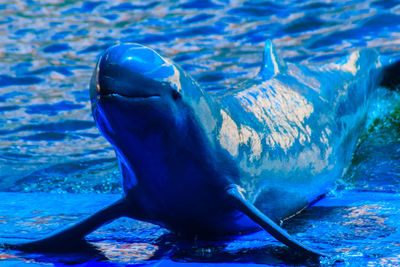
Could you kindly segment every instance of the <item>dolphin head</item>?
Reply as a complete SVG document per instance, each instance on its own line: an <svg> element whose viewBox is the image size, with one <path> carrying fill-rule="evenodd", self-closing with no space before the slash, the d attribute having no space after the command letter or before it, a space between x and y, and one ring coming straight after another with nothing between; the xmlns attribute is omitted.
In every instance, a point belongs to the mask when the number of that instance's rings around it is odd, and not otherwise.
<svg viewBox="0 0 400 267"><path fill-rule="evenodd" d="M120 170L130 172L131 177L144 176L148 177L167 176L167 172L161 174L163 166L172 164L164 162L175 155L183 155L190 145L201 147L207 139L205 128L216 123L209 123L213 118L211 109L213 104L208 96L188 74L176 64L149 48L138 44L121 44L110 47L102 54L93 73L90 88L90 92L93 115L99 129L106 138L114 147L119 161L123 165ZM154 170L154 166L158 166L160 172L150 175ZM123 173L124 183L128 174Z"/></svg>
<svg viewBox="0 0 400 267"><path fill-rule="evenodd" d="M95 96L118 95L139 100L144 100L147 98L167 98L165 97L179 98L181 90L179 72L171 61L163 57L153 50L147 47L137 44L124 44L113 46L104 52L97 65L93 78L91 89L91 98L93 104Z"/></svg>
<svg viewBox="0 0 400 267"><path fill-rule="evenodd" d="M144 132L149 133L154 133L168 126L180 125L182 117L182 87L181 80L182 70L178 69L174 63L168 59L163 57L150 48L137 44L123 44L114 46L106 50L100 58L93 74L90 89L92 108L94 117L101 131L112 143L116 141L114 136L117 132L120 138L122 131L139 134Z"/></svg>

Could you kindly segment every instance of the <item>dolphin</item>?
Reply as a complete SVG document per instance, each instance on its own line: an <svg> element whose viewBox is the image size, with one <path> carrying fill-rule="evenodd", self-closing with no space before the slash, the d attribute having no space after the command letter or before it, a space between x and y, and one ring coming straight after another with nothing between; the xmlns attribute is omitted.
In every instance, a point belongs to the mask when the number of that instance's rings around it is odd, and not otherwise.
<svg viewBox="0 0 400 267"><path fill-rule="evenodd" d="M100 131L113 146L119 163L124 193L121 199L77 224L43 239L12 247L23 250L62 250L81 242L87 234L104 224L122 216L158 224L182 235L204 237L238 234L264 229L278 240L303 255L317 258L329 255L304 245L289 235L277 223L295 215L323 196L343 174L348 166L365 123L370 100L379 85L395 90L399 83L400 62L391 63L382 59L374 49L366 49L354 52L347 57L334 62L308 66L284 62L278 57L270 40L265 45L262 67L257 76L228 90L211 93L204 91L194 79L177 64L148 47L135 43L113 45L102 54L93 73L90 85L90 95L93 115Z"/></svg>

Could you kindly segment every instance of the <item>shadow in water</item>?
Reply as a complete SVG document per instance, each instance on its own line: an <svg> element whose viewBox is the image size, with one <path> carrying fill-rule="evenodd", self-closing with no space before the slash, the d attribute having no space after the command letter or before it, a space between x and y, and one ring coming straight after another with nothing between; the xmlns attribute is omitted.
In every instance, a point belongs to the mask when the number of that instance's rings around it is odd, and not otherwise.
<svg viewBox="0 0 400 267"><path fill-rule="evenodd" d="M171 233L165 234L158 239L157 242L159 248L149 260L159 260L168 258L175 262L192 263L226 263L230 262L256 264L283 265L295 265L318 266L319 262L314 262L310 259L298 254L289 248L273 240L269 239L263 240L263 237L269 235L261 231L245 235L246 240L235 242L237 238L241 238L244 236L232 236L216 240L194 240L182 239L176 235Z"/></svg>

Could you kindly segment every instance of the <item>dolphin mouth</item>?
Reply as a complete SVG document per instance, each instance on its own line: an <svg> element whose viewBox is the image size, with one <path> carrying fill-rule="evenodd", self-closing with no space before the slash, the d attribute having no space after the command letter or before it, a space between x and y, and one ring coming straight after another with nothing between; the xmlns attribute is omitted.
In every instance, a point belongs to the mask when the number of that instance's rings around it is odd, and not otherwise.
<svg viewBox="0 0 400 267"><path fill-rule="evenodd" d="M126 94L111 92L113 93L104 94L100 94L99 97L102 98L121 98L138 101L144 100L143 101L147 100L160 99L161 97L161 95L157 94L148 94L144 95L140 94L136 95L126 95Z"/></svg>
<svg viewBox="0 0 400 267"><path fill-rule="evenodd" d="M100 75L98 72L97 75L96 88L96 94L101 97L111 98L114 97L129 99L143 100L160 98L161 94L156 90L151 90L151 88L156 88L154 84L148 84L148 82L141 80L139 76L137 78L135 73L130 73L126 75L129 78L135 77L133 81L122 79L119 80L114 77L107 75Z"/></svg>

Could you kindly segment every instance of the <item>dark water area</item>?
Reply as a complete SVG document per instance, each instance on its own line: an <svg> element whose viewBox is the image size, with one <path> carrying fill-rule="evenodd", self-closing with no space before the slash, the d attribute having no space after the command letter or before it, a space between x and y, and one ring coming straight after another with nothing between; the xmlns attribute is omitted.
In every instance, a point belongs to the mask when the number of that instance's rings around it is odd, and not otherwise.
<svg viewBox="0 0 400 267"><path fill-rule="evenodd" d="M99 133L92 118L88 90L89 80L99 54L114 43L135 42L147 45L178 63L208 91L218 93L256 75L260 67L265 39L272 39L278 52L286 61L304 64L319 64L334 60L361 48L373 48L390 58L400 58L400 4L396 1L242 1L238 0L176 1L60 1L56 0L32 1L12 1L2 0L0 7L0 243L33 239L92 213L118 197L121 192L119 172L113 149ZM326 198L296 217L284 223L283 227L304 243L334 255L342 255L345 260L337 266L381 266L400 265L400 103L400 94L382 88L371 106L368 123L353 158L352 164L343 178ZM308 265L293 256L288 249L263 232L212 242L192 242L181 240L160 227L131 220L120 219L90 235L89 240L102 252L68 256L29 254L0 249L0 266L80 264L87 265L95 263L101 266L119 266L134 264L165 266L173 265L212 266L230 266L255 264L276 265Z"/></svg>

